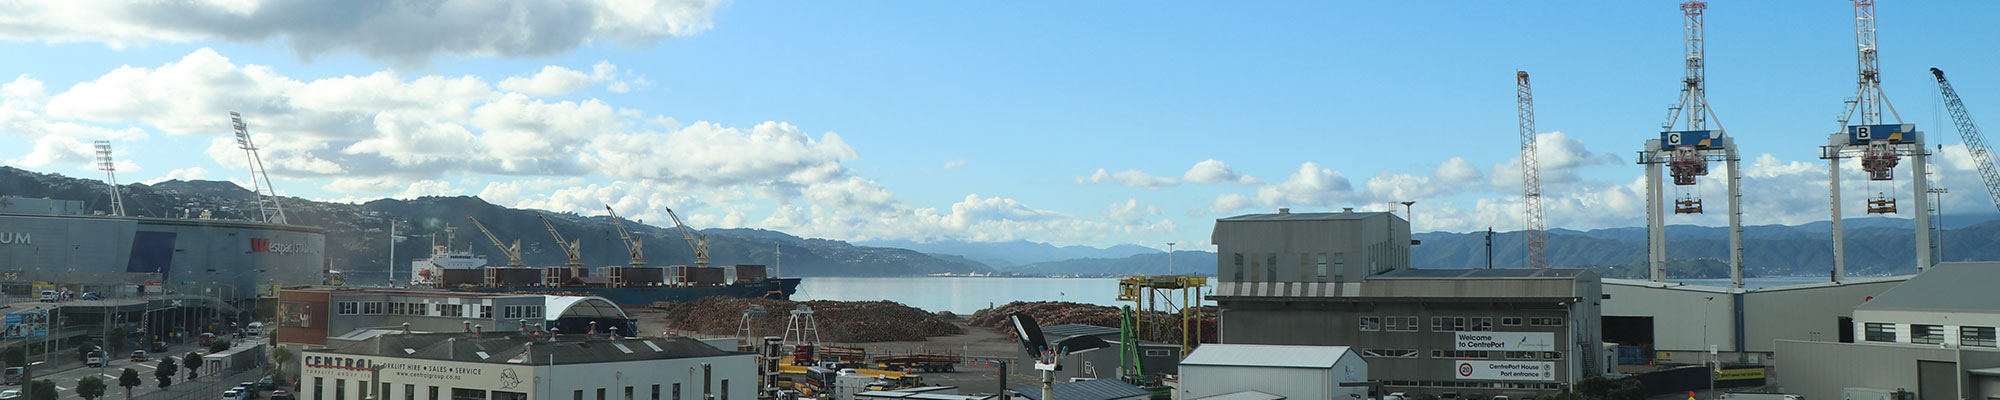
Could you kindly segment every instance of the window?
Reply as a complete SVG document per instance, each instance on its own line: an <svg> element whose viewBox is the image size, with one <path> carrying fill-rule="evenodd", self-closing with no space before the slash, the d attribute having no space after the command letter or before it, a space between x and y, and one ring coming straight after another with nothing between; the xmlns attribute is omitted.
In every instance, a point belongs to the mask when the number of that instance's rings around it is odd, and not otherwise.
<svg viewBox="0 0 2000 400"><path fill-rule="evenodd" d="M1508 351L1504 353L1504 358L1511 360L1532 360L1537 359L1537 352L1527 351Z"/></svg>
<svg viewBox="0 0 2000 400"><path fill-rule="evenodd" d="M537 305L532 305L523 307L525 312L524 318L541 318L542 314L543 306Z"/></svg>
<svg viewBox="0 0 2000 400"><path fill-rule="evenodd" d="M492 305L476 305L480 318L492 318Z"/></svg>
<svg viewBox="0 0 2000 400"><path fill-rule="evenodd" d="M673 383L671 393L671 400L682 400L681 383Z"/></svg>
<svg viewBox="0 0 2000 400"><path fill-rule="evenodd" d="M1564 322L1562 318L1546 317L1538 317L1529 319L1532 326L1563 326Z"/></svg>
<svg viewBox="0 0 2000 400"><path fill-rule="evenodd" d="M650 400L660 400L661 386L658 384L652 384L651 387L651 395Z"/></svg>
<svg viewBox="0 0 2000 400"><path fill-rule="evenodd" d="M1434 332L1442 332L1447 331L1448 326L1447 321L1448 317L1431 317L1430 330Z"/></svg>
<svg viewBox="0 0 2000 400"><path fill-rule="evenodd" d="M1245 281L1245 273L1244 258L1241 253L1232 253L1233 259L1233 266L1232 273L1234 281L1241 282Z"/></svg>
<svg viewBox="0 0 2000 400"><path fill-rule="evenodd" d="M1317 277L1317 281L1324 282L1328 279L1328 254L1323 252L1317 254L1316 265Z"/></svg>
<svg viewBox="0 0 2000 400"><path fill-rule="evenodd" d="M584 400L582 389L578 389L573 391L573 400Z"/></svg>
<svg viewBox="0 0 2000 400"><path fill-rule="evenodd" d="M1413 332L1417 331L1418 323L1418 318L1414 316L1408 316L1398 317L1393 316L1386 317L1385 330L1396 332Z"/></svg>
<svg viewBox="0 0 2000 400"><path fill-rule="evenodd" d="M1278 259L1276 253L1267 253L1267 263L1265 264L1266 272L1265 276L1267 281L1277 281L1277 269L1276 267Z"/></svg>
<svg viewBox="0 0 2000 400"><path fill-rule="evenodd" d="M1960 344L1964 346L1996 347L1996 331L1994 327L1980 327L1968 326L1961 328L1961 335Z"/></svg>
<svg viewBox="0 0 2000 400"><path fill-rule="evenodd" d="M357 391L358 399L362 399L364 400L369 399L369 388L370 384L366 381L359 381L358 384Z"/></svg>
<svg viewBox="0 0 2000 400"><path fill-rule="evenodd" d="M428 400L439 400L439 388L436 386L428 386Z"/></svg>
<svg viewBox="0 0 2000 400"><path fill-rule="evenodd" d="M452 400L486 400L487 396L486 390L455 388L452 388L451 391Z"/></svg>
<svg viewBox="0 0 2000 400"><path fill-rule="evenodd" d="M363 305L363 314L370 315L378 315L383 314L383 302L365 302Z"/></svg>
<svg viewBox="0 0 2000 400"><path fill-rule="evenodd" d="M518 392L492 391L492 400L527 400L527 393Z"/></svg>
<svg viewBox="0 0 2000 400"><path fill-rule="evenodd" d="M723 379L720 383L719 400L728 400L729 396L729 379Z"/></svg>
<svg viewBox="0 0 2000 400"><path fill-rule="evenodd" d="M1912 325L1912 333L1911 342L1918 344L1943 344L1945 336L1943 326L1937 325Z"/></svg>
<svg viewBox="0 0 2000 400"><path fill-rule="evenodd" d="M634 387L630 386L626 386L624 389L624 395L623 400L634 400Z"/></svg>
<svg viewBox="0 0 2000 400"><path fill-rule="evenodd" d="M1506 326L1518 326L1523 325L1523 317L1501 317L1501 325Z"/></svg>
<svg viewBox="0 0 2000 400"><path fill-rule="evenodd" d="M1467 318L1463 317L1445 317L1445 321L1448 325L1448 331L1465 331L1467 327Z"/></svg>
<svg viewBox="0 0 2000 400"><path fill-rule="evenodd" d="M1873 342L1893 342L1897 341L1895 328L1893 324L1885 323L1865 323L1865 340Z"/></svg>
<svg viewBox="0 0 2000 400"><path fill-rule="evenodd" d="M392 387L390 383L385 382L381 382L380 387L377 393L380 398L379 400L388 400L392 395Z"/></svg>
<svg viewBox="0 0 2000 400"><path fill-rule="evenodd" d="M1493 322L1491 317L1472 317L1471 322L1470 331L1493 331Z"/></svg>
<svg viewBox="0 0 2000 400"><path fill-rule="evenodd" d="M508 305L506 306L502 306L502 318L507 319L517 319L522 318L522 313L521 306L515 305Z"/></svg>
<svg viewBox="0 0 2000 400"><path fill-rule="evenodd" d="M418 400L415 392L415 385L411 384L405 384L405 393L404 400ZM397 304L396 302L391 304Z"/></svg>
<svg viewBox="0 0 2000 400"><path fill-rule="evenodd" d="M323 400L323 385L324 381L323 377L314 377L313 382L313 400Z"/></svg>
<svg viewBox="0 0 2000 400"><path fill-rule="evenodd" d="M1432 358L1461 358L1484 359L1489 357L1489 352L1485 351L1472 351L1450 350L1432 350Z"/></svg>
<svg viewBox="0 0 2000 400"><path fill-rule="evenodd" d="M1361 354L1365 357L1388 358L1417 358L1419 354L1417 350L1411 349L1363 349Z"/></svg>
<svg viewBox="0 0 2000 400"><path fill-rule="evenodd" d="M1559 360L1563 359L1563 352L1541 352L1542 358L1546 360Z"/></svg>
<svg viewBox="0 0 2000 400"><path fill-rule="evenodd" d="M426 311L427 309L424 303L408 303L406 307L406 313L409 315L427 315Z"/></svg>
<svg viewBox="0 0 2000 400"><path fill-rule="evenodd" d="M1344 252L1336 252L1334 255L1334 265L1335 281L1346 281L1345 256Z"/></svg>
<svg viewBox="0 0 2000 400"><path fill-rule="evenodd" d="M1382 318L1373 316L1364 316L1360 318L1360 331L1379 331L1382 327Z"/></svg>
<svg viewBox="0 0 2000 400"><path fill-rule="evenodd" d="M406 304L402 303L388 303L388 315L401 315L405 314L405 308Z"/></svg>
<svg viewBox="0 0 2000 400"><path fill-rule="evenodd" d="M606 388L596 388L596 400L606 400ZM457 398L453 400L458 400Z"/></svg>
<svg viewBox="0 0 2000 400"><path fill-rule="evenodd" d="M1260 272L1262 271L1261 260L1254 258L1254 254L1253 254L1250 267L1250 281L1254 282L1263 280L1260 277Z"/></svg>
<svg viewBox="0 0 2000 400"><path fill-rule="evenodd" d="M345 379L336 379L334 400L346 400L345 395Z"/></svg>
<svg viewBox="0 0 2000 400"><path fill-rule="evenodd" d="M359 312L359 307L357 302L339 302L337 305L337 314L342 315L357 315Z"/></svg>

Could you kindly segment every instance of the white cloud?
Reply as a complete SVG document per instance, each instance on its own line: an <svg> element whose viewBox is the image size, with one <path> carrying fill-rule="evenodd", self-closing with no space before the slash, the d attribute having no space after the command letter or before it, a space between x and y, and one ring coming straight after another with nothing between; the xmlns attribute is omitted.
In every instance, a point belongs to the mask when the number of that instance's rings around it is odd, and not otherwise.
<svg viewBox="0 0 2000 400"><path fill-rule="evenodd" d="M858 158L857 152L836 134L830 132L815 140L792 124L766 121L746 131L710 123L698 122L674 131L601 135L591 140L581 161L584 165L605 175L621 179L666 179L707 183L721 186L745 183L776 183L807 184L828 181L842 176L846 171L841 162Z"/></svg>
<svg viewBox="0 0 2000 400"><path fill-rule="evenodd" d="M607 90L616 93L627 93L635 89L650 86L651 82L644 76L636 74L629 69L621 71L616 65L606 60L602 60L598 63L593 65L589 81L605 83ZM632 77L626 80L625 77Z"/></svg>
<svg viewBox="0 0 2000 400"><path fill-rule="evenodd" d="M1338 171L1322 167L1317 163L1309 161L1301 164L1300 168L1285 181L1279 184L1259 187L1256 195L1258 202L1266 206L1281 207L1314 206L1329 207L1354 204L1360 198L1356 196L1348 179Z"/></svg>
<svg viewBox="0 0 2000 400"><path fill-rule="evenodd" d="M191 168L175 169L160 177L144 181L143 183L150 185L172 180L198 180L207 178L208 173L203 167L189 167Z"/></svg>
<svg viewBox="0 0 2000 400"><path fill-rule="evenodd" d="M1149 217L1160 215L1160 208L1155 205L1149 205L1141 206L1135 197L1123 202L1115 202L1110 205L1107 214L1111 220L1126 225L1134 225L1143 222Z"/></svg>
<svg viewBox="0 0 2000 400"><path fill-rule="evenodd" d="M530 95L547 97L564 95L589 87L590 79L584 73L563 67L550 65L530 77L510 77L498 83L498 87L503 90L518 92Z"/></svg>
<svg viewBox="0 0 2000 400"><path fill-rule="evenodd" d="M1452 157L1437 167L1432 175L1441 182L1451 183L1472 182L1479 180L1482 175L1474 166L1462 157Z"/></svg>
<svg viewBox="0 0 2000 400"><path fill-rule="evenodd" d="M555 55L594 42L610 42L633 48L649 47L665 38L692 35L712 27L711 17L723 2L711 0L634 1L626 0L593 0L558 2L527 0L394 0L359 4L342 0L232 0L137 2L117 0L78 0L15 3L0 23L0 39L56 43L85 41L103 43L116 48L152 43L221 40L246 43L280 42L306 60L329 54L354 53L380 61L414 67L438 55L527 57Z"/></svg>
<svg viewBox="0 0 2000 400"><path fill-rule="evenodd" d="M75 166L82 168L94 168L95 150L92 145L73 138L61 136L44 136L37 140L29 153L19 158L7 160L7 164L13 164L28 167L41 167L54 165Z"/></svg>
<svg viewBox="0 0 2000 400"><path fill-rule="evenodd" d="M462 194L462 191L452 187L450 183L445 181L431 180L427 179L410 183L405 191L391 198L406 200L429 196L452 196Z"/></svg>
<svg viewBox="0 0 2000 400"><path fill-rule="evenodd" d="M1222 161L1214 159L1209 159L1197 163L1183 174L1182 180L1187 182L1200 183L1221 183L1248 184L1256 184L1262 182L1258 178L1237 172Z"/></svg>
<svg viewBox="0 0 2000 400"><path fill-rule="evenodd" d="M1077 177L1076 182L1080 184L1090 184L1110 182L1117 183L1130 187L1142 187L1150 189L1157 189L1161 187L1175 185L1177 182L1175 178L1167 177L1157 177L1147 173L1133 169L1115 173L1110 173L1106 169L1100 168L1088 177Z"/></svg>
<svg viewBox="0 0 2000 400"><path fill-rule="evenodd" d="M966 165L967 161L963 159L956 159L945 162L943 165L943 168L948 169L952 169Z"/></svg>

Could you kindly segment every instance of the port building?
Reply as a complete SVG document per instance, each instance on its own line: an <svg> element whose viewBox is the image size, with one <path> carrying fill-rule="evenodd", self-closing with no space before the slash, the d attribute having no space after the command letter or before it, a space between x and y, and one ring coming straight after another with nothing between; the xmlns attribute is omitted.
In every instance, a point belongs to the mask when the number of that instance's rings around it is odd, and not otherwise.
<svg viewBox="0 0 2000 400"><path fill-rule="evenodd" d="M755 354L725 351L684 337L624 338L576 335L534 337L513 332L477 334L453 333L384 334L340 347L303 351L296 360L300 400L631 400L756 399L759 391Z"/></svg>
<svg viewBox="0 0 2000 400"><path fill-rule="evenodd" d="M276 339L279 344L294 348L332 348L369 340L378 336L408 332L563 335L608 334L613 332L626 337L637 336L636 323L617 305L598 297L446 291L438 290L355 288L338 287L279 288Z"/></svg>
<svg viewBox="0 0 2000 400"><path fill-rule="evenodd" d="M1855 334L1852 314L1857 306L1907 280L1909 276L1847 279L1841 281L1754 288L1737 288L1625 279L1604 279L1603 330L1604 341L1619 345L1619 363L1637 368L1652 365L1700 365L1712 362L1707 353L1711 346L1716 350L1716 360L1725 364L1770 366L1780 340L1815 341L1851 341Z"/></svg>
<svg viewBox="0 0 2000 400"><path fill-rule="evenodd" d="M1196 399L1227 398L1266 399L1318 399L1369 398L1368 387L1351 385L1367 383L1370 379L1368 362L1347 346L1298 346L1276 345L1210 344L1200 347L1181 363L1183 372L1175 398Z"/></svg>
<svg viewBox="0 0 2000 400"><path fill-rule="evenodd" d="M1853 307L1850 329L1857 335L1837 338L1825 336L1814 339L1781 339L1776 341L1777 386L1786 392L1810 399L1854 398L1860 395L1901 391L1914 392L1917 400L2000 399L2000 339L1996 339L1996 329L2000 329L2000 292L1992 289L1992 282L2000 281L2000 262L1956 262L1938 264Z"/></svg>
<svg viewBox="0 0 2000 400"><path fill-rule="evenodd" d="M1214 297L1220 309L1220 344L1347 346L1366 360L1370 379L1380 381L1388 391L1528 396L1557 392L1580 379L1601 374L1608 366L1600 334L1601 287L1597 275L1583 269L1434 270L1409 268L1409 222L1388 212L1293 213L1282 208L1275 214L1251 214L1218 219L1211 239L1218 247L1218 281Z"/></svg>

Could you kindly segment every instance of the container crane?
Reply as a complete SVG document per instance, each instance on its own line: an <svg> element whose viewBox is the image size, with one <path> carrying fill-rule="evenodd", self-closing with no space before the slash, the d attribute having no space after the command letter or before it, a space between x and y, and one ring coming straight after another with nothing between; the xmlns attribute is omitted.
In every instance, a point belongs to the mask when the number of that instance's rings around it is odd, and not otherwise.
<svg viewBox="0 0 2000 400"><path fill-rule="evenodd" d="M1833 281L1838 282L1845 277L1845 246L1841 181L1841 159L1858 158L1869 182L1886 181L1888 186L1895 188L1894 171L1904 156L1910 158L1910 192L1918 213L1930 210L1929 165L1924 132L1918 130L1916 125L1903 122L1881 87L1875 9L1875 0L1853 0L1857 56L1856 94L1847 100L1847 109L1839 119L1839 129L1829 135L1820 159L1828 160L1829 191L1833 262ZM1930 218L1914 217L1916 267L1920 273L1932 264L1931 249ZM1865 203L1867 214L1894 214L1898 212L1898 200L1887 191L1874 191L1871 183L1868 190L1877 192Z"/></svg>
<svg viewBox="0 0 2000 400"><path fill-rule="evenodd" d="M520 248L520 242L518 238L510 245L503 244L501 240L476 219L472 217L468 217L477 228L509 259L509 267L516 268L523 267L522 254Z"/></svg>
<svg viewBox="0 0 2000 400"><path fill-rule="evenodd" d="M1672 198L1673 214L1704 214L1703 200L1698 196L1697 180L1708 175L1710 163L1721 161L1727 170L1725 183L1729 229L1729 264L1732 287L1742 287L1742 238L1740 197L1741 179L1738 153L1732 137L1726 133L1713 108L1707 103L1705 77L1705 1L1691 0L1679 6L1683 20L1683 56L1685 72L1681 82L1680 103L1671 107L1657 139L1647 139L1637 161L1646 167L1647 216L1649 280L1665 283L1667 254L1665 194L1663 168L1678 192L1681 187L1697 188Z"/></svg>
<svg viewBox="0 0 2000 400"><path fill-rule="evenodd" d="M709 265L708 254L708 247L705 235L698 235L690 228L683 223L676 213L673 212L670 207L663 207L668 213L683 234L687 242L695 254L697 267L706 267Z"/></svg>
<svg viewBox="0 0 2000 400"><path fill-rule="evenodd" d="M1992 149L1986 143L1983 136L1978 130L1961 100L1947 80L1943 71L1937 68L1930 69L1938 83L1943 97L1969 153L1978 169L1996 207L2000 209L2000 165L1996 165Z"/></svg>
<svg viewBox="0 0 2000 400"><path fill-rule="evenodd" d="M624 227L613 209L608 204L605 207L610 216L622 242L626 245L629 254L631 258L630 263L631 267L643 267L646 263L643 256L642 243L641 238L635 237Z"/></svg>
<svg viewBox="0 0 2000 400"><path fill-rule="evenodd" d="M556 241L558 246L564 251L568 258L566 265L569 270L571 277L582 277L581 268L583 264L580 251L580 239L565 239L556 229L545 215L538 215Z"/></svg>

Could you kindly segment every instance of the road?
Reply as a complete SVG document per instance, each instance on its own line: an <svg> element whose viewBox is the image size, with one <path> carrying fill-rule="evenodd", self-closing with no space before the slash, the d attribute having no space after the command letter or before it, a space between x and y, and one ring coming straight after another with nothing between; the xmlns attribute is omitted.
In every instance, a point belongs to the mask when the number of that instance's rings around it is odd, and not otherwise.
<svg viewBox="0 0 2000 400"><path fill-rule="evenodd" d="M137 371L142 381L141 385L134 387L132 393L134 397L159 390L154 374L161 355L153 354L146 362L136 362L129 360L129 351L124 354L117 354L102 368L82 367L71 363L67 370L51 373L35 371L34 379L49 379L58 387L59 399L82 399L75 392L76 381L87 376L99 376L104 380L107 387L105 399L124 399L124 388L118 386L118 377L126 367ZM169 346L168 354L178 359L189 352L198 350L207 352L200 346L191 343L182 345ZM181 387L187 370L183 366L174 377L172 389ZM73 352L63 355L75 356Z"/></svg>

